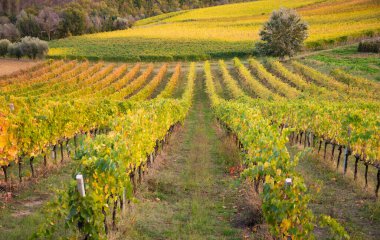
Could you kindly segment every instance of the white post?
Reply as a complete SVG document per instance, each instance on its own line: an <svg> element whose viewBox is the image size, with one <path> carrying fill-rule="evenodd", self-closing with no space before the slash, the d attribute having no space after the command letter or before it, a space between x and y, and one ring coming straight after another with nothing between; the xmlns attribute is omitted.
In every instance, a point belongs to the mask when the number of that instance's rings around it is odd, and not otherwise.
<svg viewBox="0 0 380 240"><path fill-rule="evenodd" d="M286 178L285 183L286 186L288 186L292 185L292 178Z"/></svg>
<svg viewBox="0 0 380 240"><path fill-rule="evenodd" d="M10 110L12 113L15 109L14 104L12 103L9 104Z"/></svg>
<svg viewBox="0 0 380 240"><path fill-rule="evenodd" d="M86 193L85 195L84 181L83 176L82 174L78 174L77 176L76 174L77 186L78 190L81 196L81 197L85 197Z"/></svg>
<svg viewBox="0 0 380 240"><path fill-rule="evenodd" d="M123 211L127 208L125 206L126 204L126 190L124 186L123 191L122 199L123 203L123 207L122 211Z"/></svg>

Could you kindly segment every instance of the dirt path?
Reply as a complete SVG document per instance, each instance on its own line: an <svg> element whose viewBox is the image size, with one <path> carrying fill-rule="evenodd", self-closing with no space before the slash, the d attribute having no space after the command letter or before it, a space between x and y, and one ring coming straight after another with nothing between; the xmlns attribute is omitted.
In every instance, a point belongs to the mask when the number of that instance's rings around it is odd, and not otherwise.
<svg viewBox="0 0 380 240"><path fill-rule="evenodd" d="M25 70L26 69L34 66L40 62L39 60L35 61L20 59L22 60L8 59L0 59L0 76L7 75L21 70Z"/></svg>
<svg viewBox="0 0 380 240"><path fill-rule="evenodd" d="M236 202L241 195L239 191L239 183L237 179L226 174L228 167L234 165L239 159L239 154L234 144L224 144L218 131L217 125L213 117L204 88L203 74L199 73L196 85L194 104L183 127L172 136L170 145L164 151L155 164L156 168L151 170L148 176L140 187L137 194L137 203L132 205L127 222L123 225L128 226L116 239L243 239L243 229L233 225L237 210Z"/></svg>

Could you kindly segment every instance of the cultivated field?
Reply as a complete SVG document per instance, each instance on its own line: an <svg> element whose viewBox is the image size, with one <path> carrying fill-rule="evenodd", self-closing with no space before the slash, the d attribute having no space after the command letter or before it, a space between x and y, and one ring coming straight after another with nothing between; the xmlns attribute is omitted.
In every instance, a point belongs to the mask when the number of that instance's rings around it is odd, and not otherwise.
<svg viewBox="0 0 380 240"><path fill-rule="evenodd" d="M48 59L36 61L0 59L0 239L12 240L27 239L131 239L135 240L158 239L224 239L228 240L291 239L334 239L379 240L380 230L380 53L358 52L358 40L380 35L380 3L372 0L311 0L291 1L259 0L248 2L173 12L140 20L132 29L79 36L50 41ZM306 50L291 58L276 58L254 54L254 43L259 40L258 32L273 10L282 7L295 8L309 24L309 35L305 43ZM34 50L32 45L20 44L19 50ZM3 43L3 52L16 50ZM366 50L377 47L375 40ZM294 36L304 35L297 31Z"/></svg>
<svg viewBox="0 0 380 240"><path fill-rule="evenodd" d="M225 141L232 141L218 147L222 149L236 141L238 148L233 150L237 155L227 154L221 166L229 171L237 166L246 166L244 174L255 179L259 190L264 179L281 185L289 175L298 183L291 190L299 193L292 198L297 209L303 211L305 222L297 223L291 220L293 216L299 216L299 212L290 212L280 221L289 221L290 226L307 226L311 212L300 196L309 196L301 173L308 170L308 164L301 163L301 169L296 169L292 162L294 153L311 146L314 152L308 158L319 159L325 166L334 165L342 172L337 178L347 175L348 185L367 188L366 201L361 194L350 196L363 202L357 213L374 204L371 199L378 193L379 144L378 83L336 70L329 74L322 73L298 61L294 61L284 64L272 59L259 59L250 58L243 61L236 58L230 61L201 62L197 63L125 64L79 61L45 61L24 72L1 78L1 147L2 183L3 189L33 185L39 188L50 182L70 191L61 193L60 212L77 205L78 192L75 185L68 185L67 173L59 173L58 177L66 180L64 184L51 180L37 184L33 180L53 174L61 169L81 168L80 172L86 176L86 190L91 199L91 208L95 211L103 211L95 208L100 201L113 202L109 194L121 194L128 185L126 197L131 199L143 172L148 171L156 157L158 162L164 161L159 156L168 154L174 158L172 151L188 151L182 148L187 145L195 155L189 158L179 153L190 165L196 164L197 154L204 154L205 165L183 168L184 174L193 174L193 167L202 169L203 178L199 178L193 187L195 203L200 204L208 199L209 204L217 203L220 196L207 194L197 195L198 191L209 184L206 180L208 175L216 179L223 179L223 172L211 172L215 167L214 156L209 153L214 147L216 134L220 136L222 130L213 131L212 113L229 134ZM2 231L12 239L31 234L46 217L39 209L46 198L51 195L39 191L25 196L16 197L23 207L12 210L13 203L3 205L5 213L1 218ZM343 211L339 218L351 235L364 236L368 239L376 239L378 222L375 217L372 223L363 227L364 222L348 220L349 216ZM185 120L185 129L193 125L188 121L201 122L205 128L196 132L184 130L182 137L192 139L190 143L177 144L178 139L172 142L170 135ZM152 198L165 202L177 197L182 198L184 193L177 192L178 196L157 192L159 187L141 190L147 201ZM125 230L127 236L143 236L148 234L147 230L140 232L138 223L134 223ZM227 227L228 219L213 223L215 228L226 227L236 236L240 236L244 228ZM137 218L144 222L144 209L138 206L124 221L133 221L130 217ZM172 181L174 169L163 171L155 181ZM281 197L266 189L261 193L267 198L279 201ZM211 148L202 152L194 148L201 139ZM221 237L220 232L213 233L206 231L197 236L201 238ZM12 228L23 223L25 217L36 222L25 228ZM275 233L284 229L277 227L281 222L266 222ZM331 214L317 205L311 208L315 214ZM277 212L263 210L262 217L269 220ZM118 164L118 168L104 172L104 164ZM233 212L223 205L221 213L233 217ZM199 209L199 222L209 209L205 205L203 210ZM152 224L170 216L165 214L151 220ZM57 224L62 221L53 214L50 220ZM63 233L58 227L58 233L72 235L75 231L75 225L71 231ZM161 211L161 204L155 204L152 211ZM232 196L229 200L230 207L238 200ZM241 208L250 207L250 203L243 201ZM169 142L172 150L161 150ZM277 203L285 207L289 198ZM178 184L190 184L189 180L183 179ZM175 208L183 208L187 205L183 202ZM268 200L262 203L269 207L272 203ZM227 188L228 195L237 190ZM242 158L238 157L239 148L243 152ZM108 186L110 193L104 192L104 186ZM164 230L158 227L157 231L164 235ZM334 191L347 187L335 186ZM262 166L262 172L257 172L257 166ZM224 184L216 180L211 185ZM92 215L93 221L100 218L96 215ZM268 235L267 230L259 234ZM269 166L266 159L272 159ZM72 162L73 158L82 160ZM150 178L157 175L150 173Z"/></svg>
<svg viewBox="0 0 380 240"><path fill-rule="evenodd" d="M53 57L67 57L124 61L153 61L184 60L202 60L212 58L243 56L252 54L253 46L252 42L258 40L258 32L262 25L268 18L273 9L277 9L281 6L295 8L310 25L309 37L306 41L306 47L312 49L319 49L327 46L343 44L359 38L364 38L378 34L380 29L380 6L377 1L369 0L345 0L323 1L318 0L286 1L265 0L184 11L171 13L138 21L137 26L127 30L87 35L50 42L51 49L49 55Z"/></svg>

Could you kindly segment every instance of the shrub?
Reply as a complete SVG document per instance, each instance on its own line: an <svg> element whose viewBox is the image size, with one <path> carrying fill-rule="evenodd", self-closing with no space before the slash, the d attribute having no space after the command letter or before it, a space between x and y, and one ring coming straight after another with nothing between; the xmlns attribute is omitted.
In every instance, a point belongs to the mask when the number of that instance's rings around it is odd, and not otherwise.
<svg viewBox="0 0 380 240"><path fill-rule="evenodd" d="M5 56L8 52L8 48L11 43L10 41L6 39L2 39L1 41L0 39L0 56Z"/></svg>
<svg viewBox="0 0 380 240"><path fill-rule="evenodd" d="M43 41L38 38L30 37L25 37L21 39L21 48L22 54L29 57L30 58L34 59L37 57L42 58L40 57L44 57L47 54L48 50L48 46L47 42Z"/></svg>
<svg viewBox="0 0 380 240"><path fill-rule="evenodd" d="M79 7L75 5L73 5L68 8L64 9L62 13L62 20L58 28L60 35L64 36L79 35L85 32L86 22L86 13Z"/></svg>
<svg viewBox="0 0 380 240"><path fill-rule="evenodd" d="M19 42L11 44L8 47L8 52L11 57L17 57L19 60L23 55L21 47L21 43Z"/></svg>
<svg viewBox="0 0 380 240"><path fill-rule="evenodd" d="M25 36L37 36L41 31L41 29L39 23L37 22L37 18L33 15L31 14L27 14L24 10L20 12L21 13L17 16L17 20L16 25L22 37Z"/></svg>
<svg viewBox="0 0 380 240"><path fill-rule="evenodd" d="M277 11L273 11L268 22L265 23L262 29L259 34L261 38L262 42L258 43L256 46L260 52L266 55L277 56L283 58L286 56L293 57L296 53L296 52L300 51L304 40L307 38L308 34L307 35L308 25L302 21L296 11L291 9L282 8Z"/></svg>
<svg viewBox="0 0 380 240"><path fill-rule="evenodd" d="M132 26L132 22L129 22L129 20L125 18L123 18L117 17L113 22L113 29L116 30L121 30L129 28Z"/></svg>
<svg viewBox="0 0 380 240"><path fill-rule="evenodd" d="M374 39L362 41L359 43L358 50L360 52L367 52L380 53L380 38L375 38L377 39Z"/></svg>

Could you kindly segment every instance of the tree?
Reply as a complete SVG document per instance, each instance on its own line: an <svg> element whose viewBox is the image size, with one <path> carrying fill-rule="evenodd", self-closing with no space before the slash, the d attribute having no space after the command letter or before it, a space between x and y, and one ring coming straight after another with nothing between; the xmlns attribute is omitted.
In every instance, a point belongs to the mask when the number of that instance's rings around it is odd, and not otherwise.
<svg viewBox="0 0 380 240"><path fill-rule="evenodd" d="M118 18L114 20L113 25L113 29L116 30L121 30L126 29L130 27L131 27L132 24L130 23L128 19L124 18L116 17Z"/></svg>
<svg viewBox="0 0 380 240"><path fill-rule="evenodd" d="M0 56L5 56L8 52L8 47L11 43L10 41L6 39L2 39L1 41L0 39Z"/></svg>
<svg viewBox="0 0 380 240"><path fill-rule="evenodd" d="M277 11L273 11L268 22L265 23L259 34L262 41L255 45L259 52L268 55L280 57L282 59L286 56L292 57L299 51L300 51L304 40L307 38L308 34L307 35L308 26L300 17L295 10L283 8Z"/></svg>
<svg viewBox="0 0 380 240"><path fill-rule="evenodd" d="M31 14L27 14L23 9L17 17L17 20L16 25L22 37L25 36L30 36L37 37L40 32L40 27L35 16Z"/></svg>
<svg viewBox="0 0 380 240"><path fill-rule="evenodd" d="M19 40L20 34L17 28L12 23L9 23L0 25L0 39L7 39L11 41L15 41Z"/></svg>
<svg viewBox="0 0 380 240"><path fill-rule="evenodd" d="M19 60L23 55L21 47L21 43L19 42L16 43L14 43L8 46L8 51L9 55L13 57L17 57Z"/></svg>
<svg viewBox="0 0 380 240"><path fill-rule="evenodd" d="M47 33L48 39L49 40L51 40L51 34L55 32L56 31L58 27L60 22L60 18L58 14L51 8L50 7L46 7L40 11L38 17L37 16L37 21L39 24L42 30Z"/></svg>
<svg viewBox="0 0 380 240"><path fill-rule="evenodd" d="M62 35L66 36L75 35L79 35L84 33L86 25L86 14L82 11L79 5L78 4L79 7L74 7L74 5L62 11L62 20L60 26L60 30Z"/></svg>
<svg viewBox="0 0 380 240"><path fill-rule="evenodd" d="M21 39L21 50L23 55L27 56L32 59L36 59L36 57L40 57L40 58L46 55L48 51L48 46L47 42L43 41L38 38L30 37L25 37Z"/></svg>

